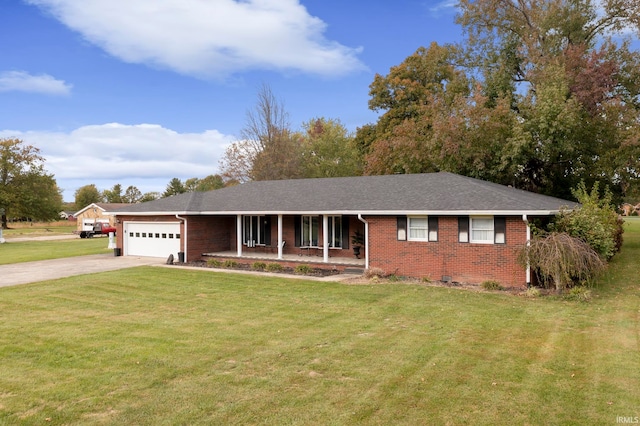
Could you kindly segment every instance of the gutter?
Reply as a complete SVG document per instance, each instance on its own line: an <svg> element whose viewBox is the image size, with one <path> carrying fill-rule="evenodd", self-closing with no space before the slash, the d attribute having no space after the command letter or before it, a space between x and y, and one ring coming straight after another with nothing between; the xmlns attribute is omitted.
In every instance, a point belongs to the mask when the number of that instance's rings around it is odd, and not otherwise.
<svg viewBox="0 0 640 426"><path fill-rule="evenodd" d="M175 214L175 217L180 220L183 221L184 225L184 231L183 236L184 240L184 249L183 247L184 253L184 261L186 264L187 260L187 254L188 250L187 241L188 232L187 223L187 219L184 217L179 216L179 214Z"/></svg>
<svg viewBox="0 0 640 426"><path fill-rule="evenodd" d="M365 224L365 237L364 235L365 243L365 269L369 269L369 239L368 222L363 218L361 213L358 214L358 219Z"/></svg>
<svg viewBox="0 0 640 426"><path fill-rule="evenodd" d="M524 223L525 223L526 229L526 247L530 247L531 235L531 229L529 225L528 219L526 214L523 214L522 218ZM528 256L527 254L526 276L526 284L527 288L531 288L531 268Z"/></svg>

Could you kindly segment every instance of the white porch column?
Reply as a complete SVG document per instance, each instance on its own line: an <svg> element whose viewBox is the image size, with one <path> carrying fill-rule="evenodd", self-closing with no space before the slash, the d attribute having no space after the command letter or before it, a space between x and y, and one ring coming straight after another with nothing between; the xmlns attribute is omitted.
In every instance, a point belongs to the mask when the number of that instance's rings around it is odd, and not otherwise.
<svg viewBox="0 0 640 426"><path fill-rule="evenodd" d="M279 213L277 221L278 231L278 241L277 245L278 249L278 259L282 259L283 257L283 215Z"/></svg>
<svg viewBox="0 0 640 426"><path fill-rule="evenodd" d="M323 215L323 262L328 264L329 260L329 238L328 225L329 221L328 219L328 215L324 214L326 215Z"/></svg>
<svg viewBox="0 0 640 426"><path fill-rule="evenodd" d="M237 227L236 231L237 249L237 256L240 257L242 256L242 215L238 214L237 217Z"/></svg>

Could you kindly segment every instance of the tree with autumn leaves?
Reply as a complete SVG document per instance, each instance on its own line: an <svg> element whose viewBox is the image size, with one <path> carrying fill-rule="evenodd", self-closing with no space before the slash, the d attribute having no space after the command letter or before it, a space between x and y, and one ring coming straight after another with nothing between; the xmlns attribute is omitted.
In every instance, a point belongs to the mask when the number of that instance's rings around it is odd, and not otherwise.
<svg viewBox="0 0 640 426"><path fill-rule="evenodd" d="M555 196L570 198L572 189L583 180L589 187L598 182L610 188L618 198L637 196L640 192L640 55L631 49L629 41L615 37L623 30L640 30L640 4L630 0L605 0L600 11L587 0L533 2L518 0L463 0L457 21L466 33L465 43L458 45L432 45L418 50L385 76L376 75L370 87L370 108L382 113L377 122L357 129L356 142L364 158L365 174L412 173L445 170Z"/></svg>

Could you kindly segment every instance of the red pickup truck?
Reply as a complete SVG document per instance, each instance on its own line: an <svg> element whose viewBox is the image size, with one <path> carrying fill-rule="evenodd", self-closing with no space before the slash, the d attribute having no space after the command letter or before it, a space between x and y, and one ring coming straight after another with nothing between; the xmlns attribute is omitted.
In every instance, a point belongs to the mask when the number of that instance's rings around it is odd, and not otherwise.
<svg viewBox="0 0 640 426"><path fill-rule="evenodd" d="M111 232L116 233L116 228L111 226L107 223L100 223L95 224L92 230L75 231L79 234L80 238L91 238L96 235L107 235Z"/></svg>

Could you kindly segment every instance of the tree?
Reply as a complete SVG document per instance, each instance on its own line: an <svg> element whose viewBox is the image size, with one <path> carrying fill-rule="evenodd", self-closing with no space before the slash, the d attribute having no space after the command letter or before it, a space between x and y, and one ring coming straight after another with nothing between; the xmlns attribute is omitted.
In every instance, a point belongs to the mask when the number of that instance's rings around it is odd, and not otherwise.
<svg viewBox="0 0 640 426"><path fill-rule="evenodd" d="M471 74L482 75L486 93L510 99L519 124L520 151L517 156L519 171L515 177L520 187L559 196L571 196L569 189L583 179L589 186L600 180L621 196L638 185L638 165L640 149L637 127L640 103L640 55L630 50L629 41L618 42L614 37L621 30L630 28L640 32L640 3L634 0L608 0L601 2L601 9L596 9L598 3L587 0L533 2L498 0L461 0L461 12L457 19L467 35L465 47Z"/></svg>
<svg viewBox="0 0 640 426"><path fill-rule="evenodd" d="M160 198L164 198L184 193L187 192L184 185L179 178L173 178L168 184L164 192Z"/></svg>
<svg viewBox="0 0 640 426"><path fill-rule="evenodd" d="M220 164L222 175L226 180L234 180L242 183L252 180L264 180L294 178L300 177L300 136L291 131L288 116L282 103L278 101L268 85L263 85L258 94L258 99L254 110L248 111L246 124L241 133L241 139L228 147Z"/></svg>
<svg viewBox="0 0 640 426"><path fill-rule="evenodd" d="M141 201L143 195L139 189L137 187L133 186L128 186L122 198L122 202L127 203L132 203L130 204L142 202Z"/></svg>
<svg viewBox="0 0 640 426"><path fill-rule="evenodd" d="M302 176L309 178L353 176L361 175L361 158L353 137L339 120L316 118L302 125L306 132L303 138L301 168Z"/></svg>
<svg viewBox="0 0 640 426"><path fill-rule="evenodd" d="M95 184L90 184L78 188L75 192L75 204L77 209L79 210L93 203L99 203L103 201L103 196L97 188Z"/></svg>
<svg viewBox="0 0 640 426"><path fill-rule="evenodd" d="M115 184L111 190L103 190L103 197L107 203L122 203L123 201L122 190L122 186L119 184Z"/></svg>
<svg viewBox="0 0 640 426"><path fill-rule="evenodd" d="M598 182L611 188L616 200L638 191L640 181L640 53L631 50L629 41L618 42L610 33L625 27L640 29L640 3L630 0L606 0L600 12L590 0L531 2L515 0L462 0L458 21L466 33L465 43L457 46L432 44L428 49L421 48L385 76L376 75L370 87L370 109L383 112L376 124L361 127L356 134L357 145L365 157L365 174L412 173L446 170L565 198L572 198L570 189L583 180L589 187Z"/></svg>
<svg viewBox="0 0 640 426"><path fill-rule="evenodd" d="M158 192L148 192L144 194L141 197L138 202L142 203L145 202L157 200L161 198L161 194Z"/></svg>
<svg viewBox="0 0 640 426"><path fill-rule="evenodd" d="M186 192L204 192L212 190L219 189L225 187L225 183L223 179L220 175L210 175L206 177L201 179L197 178L191 178L186 180L184 185Z"/></svg>
<svg viewBox="0 0 640 426"><path fill-rule="evenodd" d="M23 216L41 220L46 220L56 218L62 206L62 200L61 193L52 175L46 173L44 169L44 160L40 153L39 149L34 146L25 144L22 140L9 138L0 140L0 196L1 224L3 229L7 229L7 217Z"/></svg>

